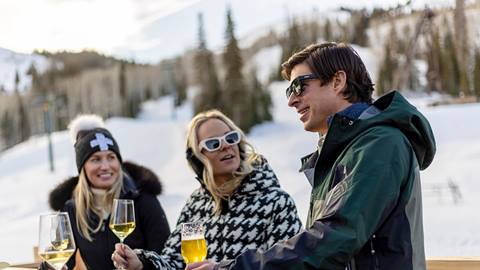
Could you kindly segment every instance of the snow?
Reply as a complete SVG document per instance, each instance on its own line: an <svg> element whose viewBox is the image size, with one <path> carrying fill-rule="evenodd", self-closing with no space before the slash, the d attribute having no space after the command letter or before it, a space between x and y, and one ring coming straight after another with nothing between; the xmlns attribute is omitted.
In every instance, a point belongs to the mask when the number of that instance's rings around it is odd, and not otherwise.
<svg viewBox="0 0 480 270"><path fill-rule="evenodd" d="M480 252L480 216L476 207L480 202L477 189L479 185L475 172L480 160L480 127L478 119L480 112L480 104L458 105L431 107L424 106L433 98L429 96L416 96L412 94L409 98L428 118L436 136L438 149L436 157L431 166L421 174L423 191L425 243L427 256L478 256ZM12 263L33 261L32 248L38 240L38 215L49 211L47 199L49 191L66 178L76 174L73 148L66 130L52 134L56 172L49 172L46 136L37 136L0 154L0 214L3 228L0 232L0 260ZM118 141L124 160L131 160L150 168L162 178L164 193L158 198L165 209L170 226L174 225L186 198L198 185L184 157L186 126L192 115L191 102L187 103L174 111L172 107L173 101L170 96L145 103L138 119L111 118L106 121L106 125ZM287 106L284 90L288 83L278 82L269 86L274 104L274 121L256 126L248 136L252 144L269 160L279 179L282 187L294 197L302 222L306 220L311 186L298 171L300 164L299 158L315 150L318 135L304 131L295 111ZM368 49L357 48L364 59L368 69L372 68L374 56ZM268 57L276 48L258 53L266 55L262 69L274 64L279 58ZM455 194L449 186L449 181L457 185L461 198L455 203Z"/></svg>
<svg viewBox="0 0 480 270"><path fill-rule="evenodd" d="M19 80L18 90L24 90L29 88L31 84L31 76L27 74L29 68L33 64L37 70L38 74L44 72L48 67L49 63L46 57L42 56L43 55L17 53L6 49L0 48L0 88L3 86L6 91L10 92L14 90L15 80L15 72L18 71L20 82Z"/></svg>

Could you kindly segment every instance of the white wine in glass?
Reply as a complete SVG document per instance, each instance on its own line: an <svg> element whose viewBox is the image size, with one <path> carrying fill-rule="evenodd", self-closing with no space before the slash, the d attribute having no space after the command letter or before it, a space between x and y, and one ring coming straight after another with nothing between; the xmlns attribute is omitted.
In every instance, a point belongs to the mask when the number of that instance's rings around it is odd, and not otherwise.
<svg viewBox="0 0 480 270"><path fill-rule="evenodd" d="M39 237L39 247L38 252L40 257L56 270L60 270L66 263L74 253L76 248L72 230L68 214L64 212L57 213L42 215L40 216Z"/></svg>
<svg viewBox="0 0 480 270"><path fill-rule="evenodd" d="M185 223L182 224L181 239L181 254L187 264L195 262L200 262L205 260L207 256L207 248L206 241L204 236L205 232L205 228L202 222L198 221L197 222Z"/></svg>
<svg viewBox="0 0 480 270"><path fill-rule="evenodd" d="M118 199L114 199L114 201L112 209L112 213L109 226L113 233L119 238L121 243L122 243L127 236L133 232L136 226L135 223L135 219L134 204L133 200Z"/></svg>

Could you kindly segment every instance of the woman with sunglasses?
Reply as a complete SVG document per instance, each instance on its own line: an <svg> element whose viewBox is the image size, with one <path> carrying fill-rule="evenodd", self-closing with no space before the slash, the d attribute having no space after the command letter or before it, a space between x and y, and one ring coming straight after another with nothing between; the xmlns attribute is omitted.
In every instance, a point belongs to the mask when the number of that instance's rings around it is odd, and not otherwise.
<svg viewBox="0 0 480 270"><path fill-rule="evenodd" d="M125 266L130 269L182 269L186 266L181 255L181 224L185 222L203 221L205 228L205 236L208 252L207 258L217 261L234 258L245 250L251 248L267 249L279 241L286 240L300 231L301 225L294 202L290 196L280 188L277 178L266 160L254 151L253 147L247 142L243 133L228 117L215 109L197 114L190 122L187 137L187 159L201 186L193 192L183 208L175 229L170 236L161 255L151 251L139 250L132 251L128 246L117 246L112 258L116 266Z"/></svg>

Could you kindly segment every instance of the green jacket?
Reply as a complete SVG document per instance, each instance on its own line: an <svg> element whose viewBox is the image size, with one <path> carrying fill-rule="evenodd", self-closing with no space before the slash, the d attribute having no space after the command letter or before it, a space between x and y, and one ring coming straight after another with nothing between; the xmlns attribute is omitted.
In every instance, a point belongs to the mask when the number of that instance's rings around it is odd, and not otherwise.
<svg viewBox="0 0 480 270"><path fill-rule="evenodd" d="M247 251L232 262L221 263L220 269L317 269L342 270L346 269L365 270L375 269L396 270L426 270L424 253L421 192L419 170L427 168L433 159L435 151L435 143L432 131L426 118L397 92L391 92L380 98L357 119L350 119L339 114L334 115L321 149L303 159L303 170L312 169L313 185L306 229L287 241L275 245L267 251Z"/></svg>

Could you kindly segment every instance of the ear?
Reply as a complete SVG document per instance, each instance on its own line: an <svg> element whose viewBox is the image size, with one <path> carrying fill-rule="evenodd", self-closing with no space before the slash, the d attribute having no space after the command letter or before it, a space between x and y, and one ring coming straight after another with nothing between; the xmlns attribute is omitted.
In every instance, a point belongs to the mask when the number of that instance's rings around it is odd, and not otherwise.
<svg viewBox="0 0 480 270"><path fill-rule="evenodd" d="M347 84L347 74L342 70L338 70L334 76L333 81L333 87L336 93L339 94L343 92L346 88Z"/></svg>

